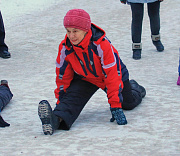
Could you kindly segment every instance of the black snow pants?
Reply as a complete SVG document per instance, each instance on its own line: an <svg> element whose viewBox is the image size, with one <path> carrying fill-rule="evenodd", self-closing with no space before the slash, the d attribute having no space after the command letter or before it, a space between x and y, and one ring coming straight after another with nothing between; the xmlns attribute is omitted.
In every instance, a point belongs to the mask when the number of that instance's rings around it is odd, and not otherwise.
<svg viewBox="0 0 180 156"><path fill-rule="evenodd" d="M84 81L80 79L73 79L69 87L63 97L60 101L60 104L56 105L56 106L53 112L54 114L63 119L63 120L60 125L59 129L69 130L72 125L78 117L84 107L89 100L95 92L99 89L97 86L86 81ZM124 87L122 93L123 99L122 108L126 110L130 110L134 108L141 103L142 99L141 94L131 89L131 86L128 79L124 83Z"/></svg>
<svg viewBox="0 0 180 156"><path fill-rule="evenodd" d="M9 103L13 96L13 95L8 87L4 86L5 85L0 85L0 110L1 112L8 103Z"/></svg>

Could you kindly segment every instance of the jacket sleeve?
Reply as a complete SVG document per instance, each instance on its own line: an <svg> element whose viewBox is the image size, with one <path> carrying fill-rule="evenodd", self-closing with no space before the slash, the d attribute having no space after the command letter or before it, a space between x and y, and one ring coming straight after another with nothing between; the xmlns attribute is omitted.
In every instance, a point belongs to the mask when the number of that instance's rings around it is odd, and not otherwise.
<svg viewBox="0 0 180 156"><path fill-rule="evenodd" d="M73 78L74 74L74 72L72 68L70 62L69 64L65 51L66 53L66 49L64 45L60 44L59 49L58 55L56 61L56 83L57 87L54 92L55 94L56 99L57 97L57 104L61 103L60 102L60 100L63 96L66 91L66 90L69 86Z"/></svg>
<svg viewBox="0 0 180 156"><path fill-rule="evenodd" d="M103 41L101 45L100 45L103 52L101 57L101 61L105 76L105 81L107 92L108 101L112 109L113 108L122 108L122 104L123 98L121 92L123 88L122 76L121 69L120 59L117 50L109 43L110 42L106 40L104 41Z"/></svg>

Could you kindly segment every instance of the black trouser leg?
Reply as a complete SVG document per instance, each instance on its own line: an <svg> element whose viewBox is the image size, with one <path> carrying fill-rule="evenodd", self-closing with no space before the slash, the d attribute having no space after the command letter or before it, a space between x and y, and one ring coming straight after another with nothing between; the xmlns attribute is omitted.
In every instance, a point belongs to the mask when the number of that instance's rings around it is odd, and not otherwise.
<svg viewBox="0 0 180 156"><path fill-rule="evenodd" d="M70 85L62 99L61 98L60 102L55 108L53 112L54 112L54 114L63 119L63 120L60 125L60 129L62 129L69 130L72 125L75 121L86 104L92 96L98 89L98 87L86 81L84 81L80 79L73 79L73 80Z"/></svg>
<svg viewBox="0 0 180 156"><path fill-rule="evenodd" d="M147 5L148 9L148 13L150 21L151 33L151 35L158 35L160 30L160 14L159 16L160 3L161 2L157 1L153 3L148 3Z"/></svg>
<svg viewBox="0 0 180 156"><path fill-rule="evenodd" d="M3 85L1 85L0 88L0 110L1 112L8 103L9 103L13 96L13 95L8 87L7 87Z"/></svg>
<svg viewBox="0 0 180 156"><path fill-rule="evenodd" d="M1 10L0 12L0 51L4 51L4 50L8 51L8 48L4 41L5 39L5 32L3 20L1 13Z"/></svg>
<svg viewBox="0 0 180 156"><path fill-rule="evenodd" d="M132 15L132 22L131 26L132 42L134 43L141 43L142 26L144 11L144 4L138 3L130 3L131 7Z"/></svg>
<svg viewBox="0 0 180 156"><path fill-rule="evenodd" d="M140 104L142 100L141 93L137 90L135 89L137 88L132 88L129 82L129 80L127 80L123 82L124 86L123 90L122 91L123 101L122 105L122 109L127 110L131 110L133 109Z"/></svg>

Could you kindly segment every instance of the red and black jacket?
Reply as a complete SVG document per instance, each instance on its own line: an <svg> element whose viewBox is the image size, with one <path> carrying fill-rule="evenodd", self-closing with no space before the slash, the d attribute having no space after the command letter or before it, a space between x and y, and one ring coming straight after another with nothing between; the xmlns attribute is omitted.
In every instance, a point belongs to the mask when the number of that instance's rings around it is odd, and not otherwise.
<svg viewBox="0 0 180 156"><path fill-rule="evenodd" d="M113 108L117 107L122 108L121 104L123 99L121 92L123 88L122 76L121 69L121 61L119 57L118 52L106 37L105 35L105 31L100 28L94 24L91 24L91 28L86 35L82 42L76 46L72 44L66 35L64 40L60 43L58 55L56 61L56 81L57 87L55 90L55 95L58 100L56 104L59 104L61 98L66 91L70 84L73 79L75 73L81 76L83 80L87 81L97 86L102 89L107 89L107 95L109 104Z"/></svg>

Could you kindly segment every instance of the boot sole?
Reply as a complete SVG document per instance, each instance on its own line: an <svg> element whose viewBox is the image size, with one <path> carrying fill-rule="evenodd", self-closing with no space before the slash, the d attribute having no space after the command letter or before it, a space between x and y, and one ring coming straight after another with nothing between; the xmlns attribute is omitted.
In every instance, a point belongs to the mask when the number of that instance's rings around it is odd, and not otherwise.
<svg viewBox="0 0 180 156"><path fill-rule="evenodd" d="M44 100L40 102L38 108L38 114L42 123L42 128L45 135L52 135L54 131L51 122L52 124L52 110L50 104L49 105L48 101Z"/></svg>

